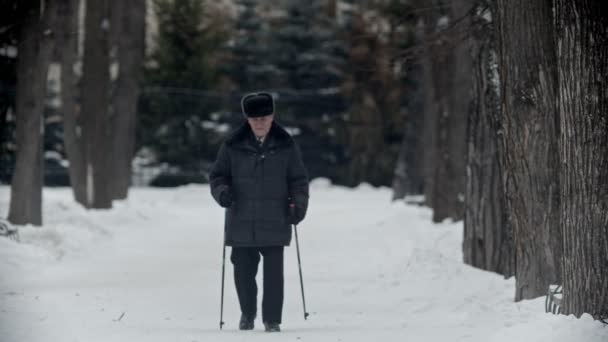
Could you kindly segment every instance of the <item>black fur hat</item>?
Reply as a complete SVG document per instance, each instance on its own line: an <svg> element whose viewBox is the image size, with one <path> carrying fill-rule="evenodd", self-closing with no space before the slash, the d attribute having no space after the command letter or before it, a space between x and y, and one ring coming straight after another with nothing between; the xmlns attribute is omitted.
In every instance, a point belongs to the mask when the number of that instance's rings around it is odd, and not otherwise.
<svg viewBox="0 0 608 342"><path fill-rule="evenodd" d="M242 98L241 103L243 114L247 117L260 117L270 115L274 113L274 101L272 95L268 93L261 92L259 93L254 93L246 95Z"/></svg>

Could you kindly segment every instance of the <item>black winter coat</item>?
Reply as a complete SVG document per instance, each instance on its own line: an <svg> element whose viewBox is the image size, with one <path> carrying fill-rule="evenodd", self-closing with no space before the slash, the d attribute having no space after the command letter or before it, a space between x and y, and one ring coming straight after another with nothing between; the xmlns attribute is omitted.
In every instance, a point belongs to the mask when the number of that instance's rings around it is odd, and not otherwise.
<svg viewBox="0 0 608 342"><path fill-rule="evenodd" d="M291 240L291 228L288 215L290 198L295 205L298 213L298 220L303 219L307 211L309 194L307 173L302 161L299 149L292 137L278 124L274 122L262 146L257 142L249 125L246 123L234 132L221 146L210 174L210 183L212 196L221 205L227 206L225 220L225 241L227 246L288 246ZM231 192L232 204L222 203L223 192Z"/></svg>

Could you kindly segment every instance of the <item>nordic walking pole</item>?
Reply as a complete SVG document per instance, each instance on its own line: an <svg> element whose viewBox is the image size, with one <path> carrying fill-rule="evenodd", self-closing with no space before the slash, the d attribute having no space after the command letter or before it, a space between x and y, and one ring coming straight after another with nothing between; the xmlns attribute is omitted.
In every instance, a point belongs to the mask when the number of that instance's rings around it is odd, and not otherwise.
<svg viewBox="0 0 608 342"><path fill-rule="evenodd" d="M306 310L304 291L303 279L302 274L301 261L300 256L299 243L297 231L297 225L293 224L294 228L296 244L298 263L299 272L301 288L303 306L304 314L304 319L306 320L309 314Z"/></svg>
<svg viewBox="0 0 608 342"><path fill-rule="evenodd" d="M222 330L223 324L224 326L223 317L223 312L224 292L224 288L225 268L225 260L226 250L225 235L225 231L224 233L222 263L222 270L221 291L221 300L220 317L220 321L219 326L220 324L220 330Z"/></svg>

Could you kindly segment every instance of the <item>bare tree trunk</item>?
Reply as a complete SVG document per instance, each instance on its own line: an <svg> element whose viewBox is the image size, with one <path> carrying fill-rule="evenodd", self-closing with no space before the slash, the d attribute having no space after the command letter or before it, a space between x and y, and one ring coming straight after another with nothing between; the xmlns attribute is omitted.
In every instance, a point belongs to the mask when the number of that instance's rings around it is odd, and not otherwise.
<svg viewBox="0 0 608 342"><path fill-rule="evenodd" d="M405 135L401 146L399 154L397 160L394 173L392 185L393 196L392 197L393 200L402 199L408 194L408 190L410 186L411 181L409 179L408 170L409 164L407 158L408 147L405 141Z"/></svg>
<svg viewBox="0 0 608 342"><path fill-rule="evenodd" d="M410 194L422 194L424 190L423 165L423 158L427 144L423 139L424 115L424 93L420 86L416 89L412 89L411 99L409 103L403 138L395 168L392 187L393 193L393 200L401 199ZM420 64L412 68L412 78L421 83L422 72Z"/></svg>
<svg viewBox="0 0 608 342"><path fill-rule="evenodd" d="M432 42L429 42L434 31L434 26L439 18L435 10L425 12L421 17L417 25L417 43L423 46L420 57L421 63L421 86L424 99L422 107L423 116L422 139L423 143L419 151L421 154L423 184L426 205L432 208L434 203L435 175L434 170L438 164L437 158L438 154L437 147L437 136L436 128L439 115L439 104L436 100L438 90L436 89L433 76L433 71L438 67L437 60L437 49ZM423 7L425 3L424 1L416 1L416 7Z"/></svg>
<svg viewBox="0 0 608 342"><path fill-rule="evenodd" d="M437 140L435 127L437 126L438 114L437 105L434 101L434 97L435 90L432 85L431 76L432 68L432 64L430 60L430 54L427 52L423 54L423 77L422 86L424 93L424 102L423 109L424 115L422 139L425 143L421 147L419 152L421 153L423 185L426 205L432 208L434 201L435 178L434 169L438 164L437 159L438 153L436 140Z"/></svg>
<svg viewBox="0 0 608 342"><path fill-rule="evenodd" d="M492 20L492 13L485 0L477 1L477 14L474 18L472 34L473 38L473 97L475 101L469 116L468 125L467 173L463 246L464 262L475 267L502 274L506 277L514 275L515 259L515 250L513 244L512 233L506 213L506 201L502 185L502 169L499 163L495 130L492 119L499 114L498 83L498 75L495 68L495 39Z"/></svg>
<svg viewBox="0 0 608 342"><path fill-rule="evenodd" d="M22 8L23 18L19 36L17 70L16 114L17 134L17 149L16 164L12 179L10 208L8 218L12 223L42 225L42 189L43 181L42 148L42 137L43 133L42 118L46 93L46 83L52 52L52 27L56 1L46 1L45 10L41 18L41 2L37 0L24 0L18 4Z"/></svg>
<svg viewBox="0 0 608 342"><path fill-rule="evenodd" d="M414 193L413 188L412 172L413 170L412 160L408 158L410 150L415 146L409 145L410 142L407 138L407 130L406 128L403 141L401 145L397 160L396 162L392 185L393 194L392 199L394 200L403 199L406 195Z"/></svg>
<svg viewBox="0 0 608 342"><path fill-rule="evenodd" d="M497 0L497 26L500 45L501 114L498 131L501 137L499 150L505 152L500 156L505 173L504 178L508 212L512 219L516 254L516 300L534 298L545 294L549 284L560 283L560 254L559 195L557 143L558 129L555 109L556 95L555 87L557 79L554 38L552 27L551 0L535 1L519 0L513 1Z"/></svg>
<svg viewBox="0 0 608 342"><path fill-rule="evenodd" d="M78 8L79 0L59 0L58 16L57 44L60 48L58 50L61 67L61 92L64 135L64 143L69 163L69 170L70 180L75 200L81 204L87 206L86 193L86 176L84 158L84 139L80 133L82 128L79 122L79 109L76 99L78 91L77 78L74 72L74 66L77 60L78 38Z"/></svg>
<svg viewBox="0 0 608 342"><path fill-rule="evenodd" d="M447 97L447 111L443 113L445 127L439 129L445 131L446 136L440 147L445 153L439 156L443 159L442 165L438 165L437 170L445 167L446 173L444 177L436 181L437 187L437 198L443 197L443 203L444 211L434 208L436 215L434 221L438 222L450 217L454 220L461 220L464 215L464 200L466 177L466 142L467 120L471 107L472 71L472 59L470 53L470 44L469 33L471 24L469 11L472 5L472 0L453 0L450 4L450 26L447 34L449 41L448 47L451 55L449 62L452 72L450 79L446 79L448 91L443 96Z"/></svg>
<svg viewBox="0 0 608 342"><path fill-rule="evenodd" d="M139 82L141 78L145 44L145 26L146 0L137 0L128 3L116 0L113 12L117 13L116 18L119 33L114 41L117 45L119 71L113 96L112 116L113 136L111 140L111 160L110 164L112 177L111 195L113 199L123 199L127 197L131 174L131 164L135 147L135 128L137 109L137 104L139 96Z"/></svg>
<svg viewBox="0 0 608 342"><path fill-rule="evenodd" d="M382 89L386 91L391 91L395 89L392 71L388 70L377 60L387 60L387 44L381 42L374 36L369 34L363 14L363 9L358 9L355 13L348 41L350 46L349 57L350 62L360 66L348 76L345 96L352 99L355 103L350 107L348 118L345 122L345 134L346 144L349 148L346 154L346 161L337 172L340 181L349 186L354 186L365 180L374 185L382 185L393 172L394 168L394 162L393 151L385 140L386 129L386 122L391 120L390 115L395 111L391 111L393 102L384 98L388 96L385 92L378 96ZM385 156L379 159L377 151L384 151Z"/></svg>
<svg viewBox="0 0 608 342"><path fill-rule="evenodd" d="M85 28L84 61L83 67L82 92L83 135L85 139L85 157L87 193L87 207L96 208L110 208L112 204L109 187L110 183L109 179L110 175L108 165L109 157L108 153L110 144L108 130L109 82L110 78L109 71L109 44L108 40L110 23L108 1L104 0L86 2Z"/></svg>
<svg viewBox="0 0 608 342"><path fill-rule="evenodd" d="M378 107L372 95L367 91L363 89L358 91L356 97L360 102L352 108L349 114L351 120L348 125L348 145L350 149L349 163L345 167L342 173L343 178L348 186L355 186L363 179L374 180L375 169L380 168L380 161L373 158L376 151L381 150L384 144L381 127L381 119Z"/></svg>
<svg viewBox="0 0 608 342"><path fill-rule="evenodd" d="M464 1L457 1L452 3L450 14L442 15L440 8L427 11L422 15L424 53L425 55L423 65L425 76L424 88L427 96L425 103L425 149L421 152L425 154L424 166L426 177L425 188L426 200L433 210L433 222L440 222L447 218L458 220L463 218L463 209L465 177L466 127L470 96L471 70L468 47L458 26L450 27L450 20L459 20L467 14L468 9Z"/></svg>
<svg viewBox="0 0 608 342"><path fill-rule="evenodd" d="M560 177L562 184L561 223L564 247L562 260L564 297L562 312L579 316L585 312L602 319L608 319L608 28L608 12L601 2L586 0L556 0L557 53L559 73L559 105L561 134L559 141L559 154L563 159Z"/></svg>

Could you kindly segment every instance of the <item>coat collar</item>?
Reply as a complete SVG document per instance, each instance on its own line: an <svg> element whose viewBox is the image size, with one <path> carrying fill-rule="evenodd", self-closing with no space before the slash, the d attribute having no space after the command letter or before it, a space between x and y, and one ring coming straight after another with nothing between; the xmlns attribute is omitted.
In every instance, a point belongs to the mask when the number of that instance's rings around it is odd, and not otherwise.
<svg viewBox="0 0 608 342"><path fill-rule="evenodd" d="M227 137L226 144L230 146L252 147L256 148L257 144L250 127L248 123L246 122ZM273 122L270 130L264 144L269 147L273 146L277 147L285 145L289 145L293 143L293 139L285 129L280 124Z"/></svg>

